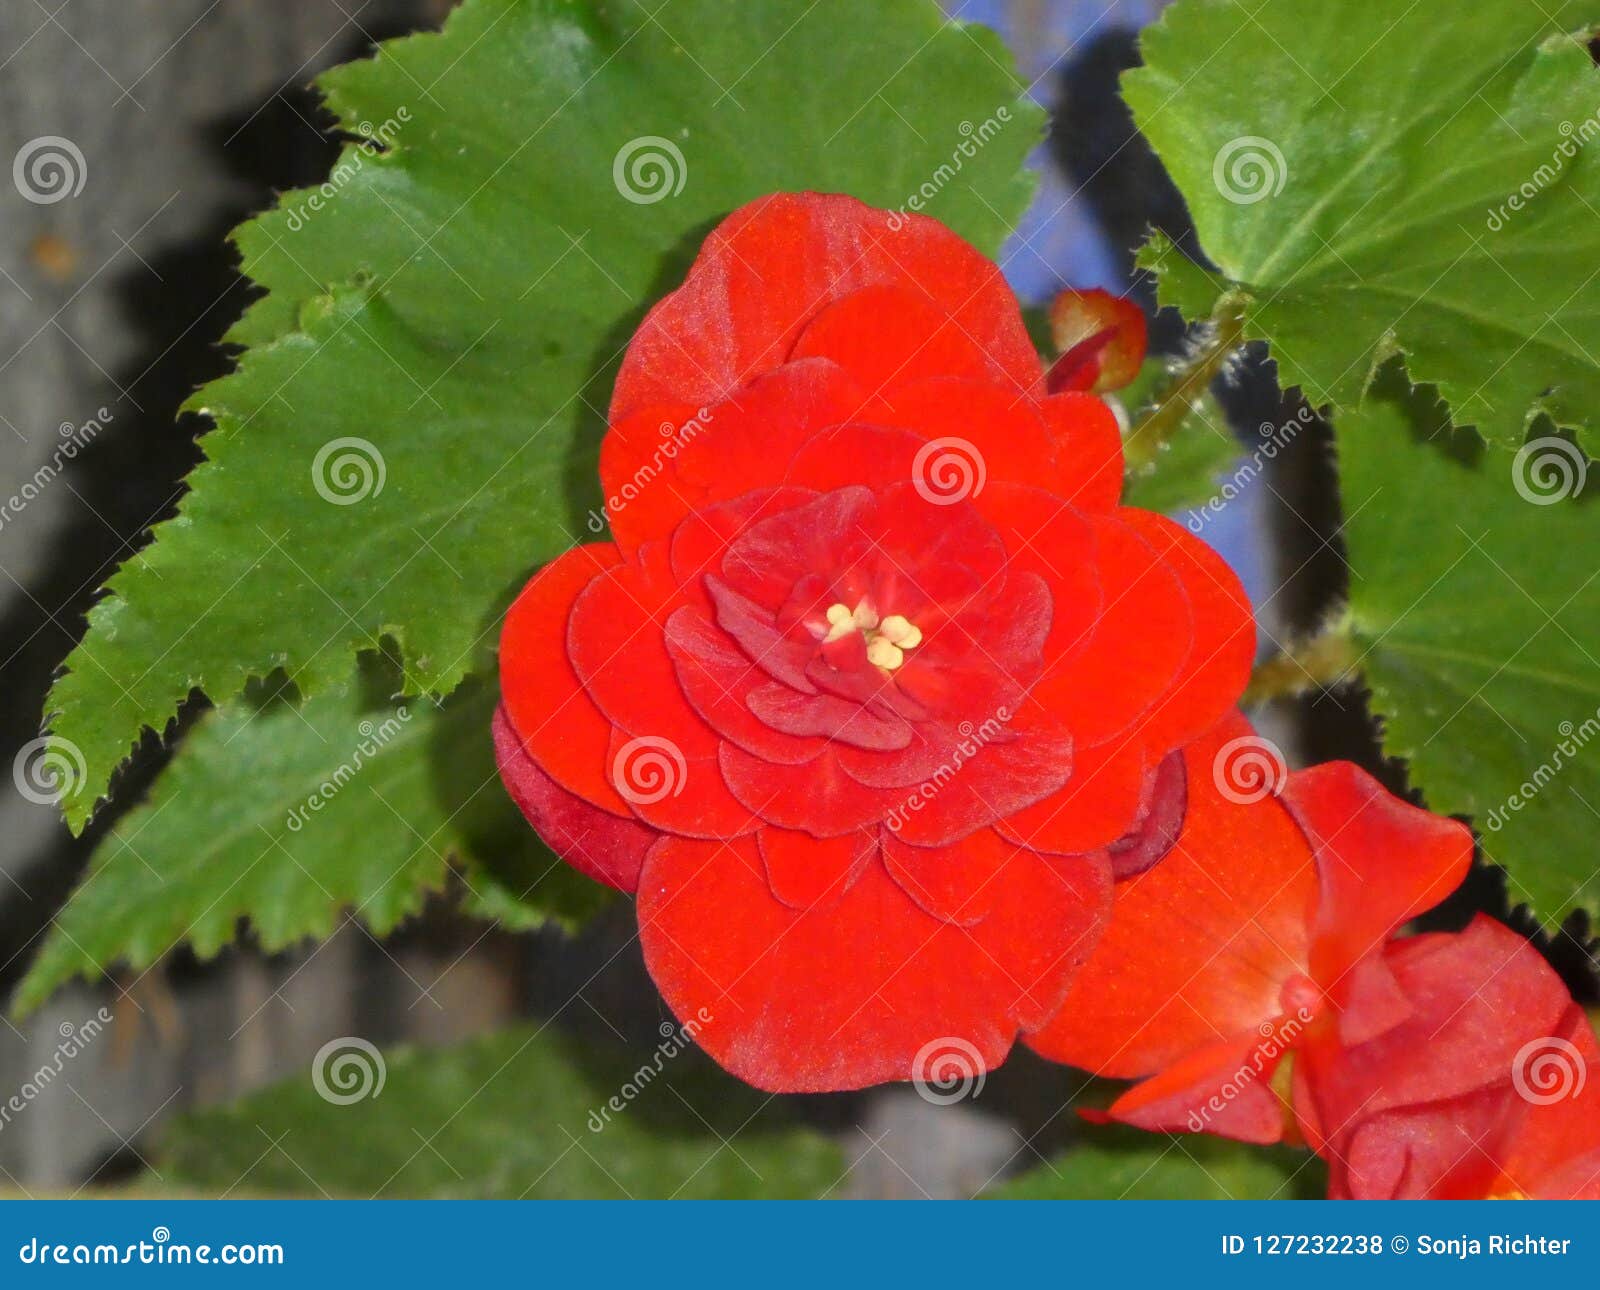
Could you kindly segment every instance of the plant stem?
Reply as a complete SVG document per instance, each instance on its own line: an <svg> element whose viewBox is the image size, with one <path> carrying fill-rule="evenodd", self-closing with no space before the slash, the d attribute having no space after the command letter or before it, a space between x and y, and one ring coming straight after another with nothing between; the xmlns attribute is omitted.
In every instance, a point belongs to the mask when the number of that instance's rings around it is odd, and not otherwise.
<svg viewBox="0 0 1600 1290"><path fill-rule="evenodd" d="M1195 409L1234 352L1243 342L1243 303L1226 295L1219 303L1208 324L1210 331L1205 340L1173 375L1170 382L1146 415L1124 440L1125 471L1130 477L1141 473L1153 465L1163 448L1177 433Z"/></svg>
<svg viewBox="0 0 1600 1290"><path fill-rule="evenodd" d="M1242 706L1254 706L1271 700L1297 696L1316 689L1329 688L1351 679L1360 660L1346 620L1340 619L1305 640L1297 642L1257 666L1241 701Z"/></svg>

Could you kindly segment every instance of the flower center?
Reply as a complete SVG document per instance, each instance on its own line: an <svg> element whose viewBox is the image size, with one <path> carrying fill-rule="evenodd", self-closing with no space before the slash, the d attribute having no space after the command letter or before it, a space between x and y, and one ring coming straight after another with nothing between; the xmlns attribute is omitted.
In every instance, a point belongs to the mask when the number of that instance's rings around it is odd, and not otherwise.
<svg viewBox="0 0 1600 1290"><path fill-rule="evenodd" d="M922 631L903 616L895 614L880 618L868 600L864 598L852 609L842 602L836 602L827 609L826 616L829 627L824 643L832 642L859 630L865 639L867 661L889 672L899 668L905 660L905 652L918 646L923 640Z"/></svg>

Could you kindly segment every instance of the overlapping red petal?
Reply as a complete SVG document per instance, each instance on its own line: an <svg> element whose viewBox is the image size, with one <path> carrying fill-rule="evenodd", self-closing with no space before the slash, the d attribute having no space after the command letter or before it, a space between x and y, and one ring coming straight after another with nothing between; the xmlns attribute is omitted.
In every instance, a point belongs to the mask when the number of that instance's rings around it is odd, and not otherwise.
<svg viewBox="0 0 1600 1290"><path fill-rule="evenodd" d="M1046 1056L1106 1075L1147 1078L1112 1105L1110 1117L1150 1129L1206 1131L1253 1141L1276 1141L1287 1123L1280 1068L1287 1058L1317 1044L1341 1046L1391 1028L1413 1011L1383 958L1383 948L1399 927L1458 887L1471 861L1472 839L1466 827L1399 801L1351 763L1335 763L1280 777L1276 751L1235 714L1185 749L1182 822L1168 851L1116 885L1111 924L1060 1014L1026 1041Z"/></svg>
<svg viewBox="0 0 1600 1290"><path fill-rule="evenodd" d="M1524 938L1482 915L1461 933L1424 935L1396 941L1381 956L1406 1007L1402 1020L1360 1043L1327 1033L1306 1045L1297 1074L1296 1107L1309 1140L1330 1162L1330 1196L1358 1198L1600 1198L1600 1091L1591 1090L1592 1077L1600 1076L1600 1050L1588 1021L1554 971Z"/></svg>
<svg viewBox="0 0 1600 1290"><path fill-rule="evenodd" d="M847 197L777 194L734 213L709 237L685 283L648 313L619 373L600 470L614 544L582 548L535 577L508 617L502 644L506 780L538 829L575 833L583 822L522 764L606 818L595 839L617 839L615 865L562 846L607 881L637 876L646 961L678 1015L714 1015L699 1037L727 1067L768 1089L840 1088L917 1075L916 1056L934 1040L960 1040L987 1066L1053 1012L1103 924L1114 851L1129 864L1170 821L1155 800L1159 769L1228 711L1244 685L1255 640L1248 605L1234 575L1190 535L1157 517L1119 507L1121 441L1107 405L1084 393L1049 394L1015 302L995 266L933 220L877 212ZM630 822L654 838L640 873L635 835L609 822Z"/></svg>

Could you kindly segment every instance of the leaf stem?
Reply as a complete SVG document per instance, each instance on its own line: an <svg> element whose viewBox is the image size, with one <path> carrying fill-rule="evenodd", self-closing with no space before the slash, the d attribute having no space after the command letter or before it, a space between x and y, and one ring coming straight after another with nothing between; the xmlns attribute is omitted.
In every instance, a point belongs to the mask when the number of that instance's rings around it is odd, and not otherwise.
<svg viewBox="0 0 1600 1290"><path fill-rule="evenodd" d="M1360 661L1347 618L1341 617L1304 640L1296 642L1257 666L1241 700L1241 706L1254 706L1276 699L1294 697L1314 690L1333 687L1351 679Z"/></svg>
<svg viewBox="0 0 1600 1290"><path fill-rule="evenodd" d="M1197 347L1173 372L1169 383L1124 441L1125 473L1134 477L1153 466L1162 449L1179 431L1243 341L1244 301L1231 293L1219 301Z"/></svg>

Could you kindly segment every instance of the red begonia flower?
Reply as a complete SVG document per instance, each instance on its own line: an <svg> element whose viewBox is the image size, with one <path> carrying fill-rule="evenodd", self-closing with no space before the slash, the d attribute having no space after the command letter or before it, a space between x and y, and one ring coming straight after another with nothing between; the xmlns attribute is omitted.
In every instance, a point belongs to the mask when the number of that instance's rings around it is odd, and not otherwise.
<svg viewBox="0 0 1600 1290"><path fill-rule="evenodd" d="M1404 1020L1362 1043L1347 1046L1326 1035L1307 1043L1296 1065L1294 1103L1308 1140L1330 1163L1330 1198L1600 1199L1600 1050L1588 1021L1550 966L1523 937L1481 915L1463 933L1407 937L1388 946L1382 966L1410 1010Z"/></svg>
<svg viewBox="0 0 1600 1290"><path fill-rule="evenodd" d="M1058 355L1048 374L1048 388L1053 395L1069 391L1110 392L1127 386L1137 377L1147 349L1147 325L1143 312L1135 302L1100 289L1080 290L1069 289L1058 294L1049 312L1053 339Z"/></svg>
<svg viewBox="0 0 1600 1290"><path fill-rule="evenodd" d="M745 1081L776 1091L842 1089L920 1075L919 1056L944 1039L978 1071L1003 1059L1018 1032L1051 1016L1104 921L1112 866L1162 823L1151 807L1163 762L1234 703L1248 674L1254 631L1239 582L1214 554L1164 518L1118 506L1122 469L1119 432L1105 404L1083 393L1049 396L1014 300L995 266L934 220L879 212L845 196L774 195L737 211L710 235L685 283L646 316L621 366L600 459L612 541L577 548L538 573L509 611L502 638L498 754L506 785L539 833L579 870L637 896L644 960L672 1010L697 1019L696 1041Z"/></svg>
<svg viewBox="0 0 1600 1290"><path fill-rule="evenodd" d="M1400 925L1436 904L1460 883L1471 861L1472 839L1465 826L1403 803L1350 763L1333 763L1288 775L1272 745L1254 735L1244 718L1234 714L1183 752L1186 798L1171 849L1116 885L1111 923L1057 1018L1026 1041L1047 1057L1109 1076L1144 1079L1114 1102L1108 1117L1149 1129L1203 1131L1263 1144L1283 1138L1286 1111L1273 1079L1286 1055L1320 1034L1353 1044L1392 1027L1409 1009L1378 951Z"/></svg>

